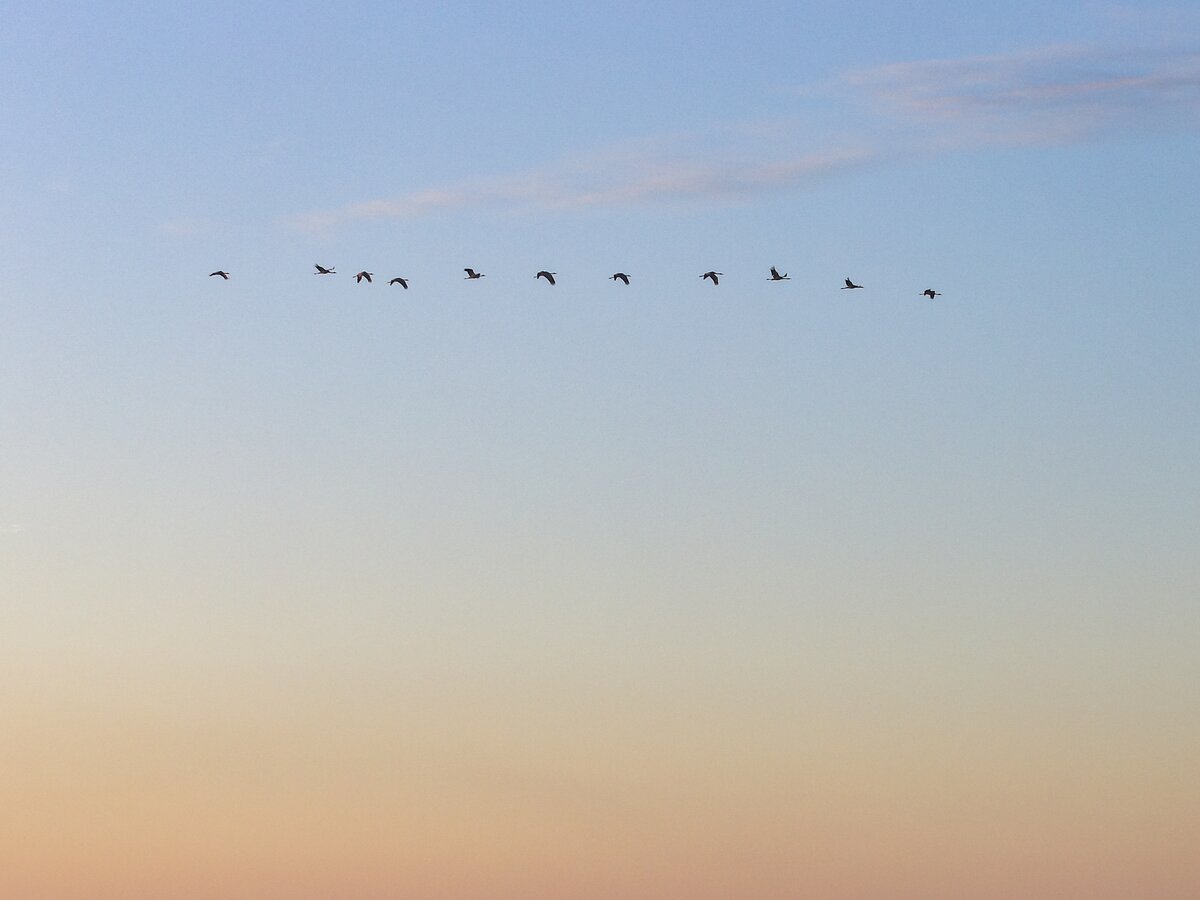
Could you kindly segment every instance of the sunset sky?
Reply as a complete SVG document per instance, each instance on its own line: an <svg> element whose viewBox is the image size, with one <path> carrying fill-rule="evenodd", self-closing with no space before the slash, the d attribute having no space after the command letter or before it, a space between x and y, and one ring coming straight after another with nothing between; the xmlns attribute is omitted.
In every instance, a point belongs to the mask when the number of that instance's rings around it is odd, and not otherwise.
<svg viewBox="0 0 1200 900"><path fill-rule="evenodd" d="M0 899L9 900L1189 900L1200 888L1200 15L1192 4L1016 3L552 3L11 3L0 34Z"/></svg>

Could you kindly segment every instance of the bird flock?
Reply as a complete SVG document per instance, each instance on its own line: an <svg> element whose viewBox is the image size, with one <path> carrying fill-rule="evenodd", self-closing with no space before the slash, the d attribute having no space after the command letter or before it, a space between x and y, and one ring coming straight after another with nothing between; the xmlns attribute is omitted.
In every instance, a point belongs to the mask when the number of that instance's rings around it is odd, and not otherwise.
<svg viewBox="0 0 1200 900"><path fill-rule="evenodd" d="M776 266L770 266L767 281L778 282L790 280L788 273L780 273ZM710 270L699 276L702 280L708 280L716 287L725 273ZM551 286L556 285L556 273L540 269L535 276L535 280L544 279ZM374 273L363 270L356 273L353 277L356 283L373 283ZM327 267L314 263L315 275L321 276L337 274L334 266ZM469 267L462 269L465 273L465 280L477 280L486 276L482 273ZM630 276L623 272L616 272L607 280L619 281L628 287L631 281ZM390 279L388 285L398 285L407 291L409 287L409 278L397 276ZM845 277L842 290L864 289L864 285L854 283L851 278ZM927 288L920 295L932 300L942 294L931 288ZM230 279L230 272L223 270L218 270L210 273L209 277L217 276L226 281Z"/></svg>

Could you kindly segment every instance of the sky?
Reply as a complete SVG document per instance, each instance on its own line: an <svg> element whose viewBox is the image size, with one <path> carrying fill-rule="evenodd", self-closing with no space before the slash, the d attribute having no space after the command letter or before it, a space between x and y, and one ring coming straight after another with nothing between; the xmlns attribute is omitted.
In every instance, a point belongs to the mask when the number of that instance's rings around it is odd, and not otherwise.
<svg viewBox="0 0 1200 900"><path fill-rule="evenodd" d="M1200 353L1200 166L1200 13L1186 3L601 3L595 4L13 3L0 33L0 468L0 896L38 900L599 900L1194 897L1200 894Z"/></svg>

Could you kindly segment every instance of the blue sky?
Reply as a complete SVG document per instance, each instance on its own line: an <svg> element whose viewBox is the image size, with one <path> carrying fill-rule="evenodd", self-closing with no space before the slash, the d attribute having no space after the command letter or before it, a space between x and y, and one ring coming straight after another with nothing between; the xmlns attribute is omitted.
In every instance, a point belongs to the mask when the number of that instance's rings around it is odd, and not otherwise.
<svg viewBox="0 0 1200 900"><path fill-rule="evenodd" d="M502 229L523 253L537 253L568 224L581 239L630 253L644 227L660 238L659 259L673 247L665 235L697 249L759 247L772 256L795 247L860 256L841 229L896 239L896 218L921 208L929 225L971 213L983 246L1009 237L997 229L1010 217L1051 215L1061 227L1092 219L1100 179L1123 207L1125 189L1168 216L1153 180L1174 186L1185 175L1195 110L1195 22L1185 13L1114 6L1027 4L989 14L939 4L915 10L867 5L837 10L717 6L476 9L461 5L399 14L368 4L340 10L261 7L172 11L146 6L16 10L5 40L5 97L11 129L4 161L23 232L45 238L51 233L124 255L140 245L156 252L245 252L266 278L279 244L302 251L374 241L431 256L422 238L467 254ZM997 196L986 211L959 209ZM736 238L711 234L736 223ZM104 243L73 229L106 233Z"/></svg>
<svg viewBox="0 0 1200 900"><path fill-rule="evenodd" d="M19 693L0 698L0 713L36 724L19 748L35 761L64 734L89 733L112 753L65 766L111 788L134 759L206 792L224 771L209 759L180 772L165 748L190 727L233 749L251 728L259 756L295 778L277 805L301 817L357 777L395 786L390 768L347 750L382 739L451 783L477 785L504 864L443 894L378 873L377 896L484 897L499 878L517 896L583 896L589 866L610 871L605 841L583 828L595 797L655 783L703 822L742 822L762 839L753 851L690 822L678 840L712 863L713 896L745 894L744 872L764 873L756 897L837 896L817 859L808 888L788 879L790 834L834 820L866 836L842 874L845 896L1096 896L1095 871L1122 897L1159 878L1160 896L1194 896L1193 854L1166 839L1137 857L1130 834L1188 834L1199 808L1196 635L1200 284L1200 13L1183 5L1023 3L983 10L956 4L446 4L397 9L387 4L9 4L0 38L0 266L1 560L15 589L0 643ZM269 896L278 887L265 823L240 864L216 852L209 875L231 895ZM923 877L870 850L870 834L911 811L910 786L941 812L892 837L926 864ZM645 852L642 881L614 882L609 895L700 898ZM373 868L339 846L331 825L307 835L330 885ZM115 848L103 876L77 860L82 882L134 897L139 854ZM555 884L534 875L552 837L505 837L530 823L579 838ZM473 831L427 796L438 823L426 861L470 851ZM958 787L883 772L959 747ZM200 847L240 813L220 792L180 833ZM70 897L73 887L9 860L13 894ZM654 848L668 804L652 791L626 811ZM1059 856L1042 883L1015 883L1025 839ZM944 874L921 836L963 842L963 874ZM85 832L114 796L104 787L62 813ZM798 821L763 798L813 791L820 814ZM780 747L807 746L828 778L814 790ZM521 784L583 830L509 804ZM326 769L288 754L298 728L324 748ZM97 710L146 740L132 749L91 723ZM429 743L414 751L387 728L399 709ZM54 795L55 775L36 769L16 790ZM983 800L968 814L937 804L959 790ZM1044 803L1044 817L1023 820L1006 795ZM352 821L394 826L364 800ZM1070 822L1110 822L1072 840ZM863 746L898 747L896 758L868 757Z"/></svg>

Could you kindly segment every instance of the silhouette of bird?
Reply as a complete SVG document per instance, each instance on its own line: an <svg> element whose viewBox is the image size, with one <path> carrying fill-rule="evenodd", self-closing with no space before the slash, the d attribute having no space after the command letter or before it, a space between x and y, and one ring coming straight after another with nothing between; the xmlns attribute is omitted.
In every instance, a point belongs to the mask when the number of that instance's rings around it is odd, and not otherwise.
<svg viewBox="0 0 1200 900"><path fill-rule="evenodd" d="M208 277L216 276L220 276L224 280L228 280L231 274L222 270L211 272Z"/></svg>
<svg viewBox="0 0 1200 900"><path fill-rule="evenodd" d="M475 272L472 268L465 268L466 276L467 279L476 279L484 277L484 273L479 273Z"/></svg>
<svg viewBox="0 0 1200 900"><path fill-rule="evenodd" d="M842 289L860 289L864 287L864 286L853 283L850 278L845 278L845 283Z"/></svg>
<svg viewBox="0 0 1200 900"><path fill-rule="evenodd" d="M544 278L548 281L550 285L555 285L556 283L554 275L557 273L541 270L536 274L535 279L540 278Z"/></svg>
<svg viewBox="0 0 1200 900"><path fill-rule="evenodd" d="M314 264L317 271L313 274L320 275L335 274L335 267L324 267L318 264Z"/></svg>
<svg viewBox="0 0 1200 900"><path fill-rule="evenodd" d="M610 276L610 280L618 281L618 280L622 281L625 285L629 285L630 281L629 276L622 272L618 272Z"/></svg>
<svg viewBox="0 0 1200 900"><path fill-rule="evenodd" d="M357 283L361 283L365 279L368 283L372 283L372 278L373 274L364 270L357 273L354 277Z"/></svg>
<svg viewBox="0 0 1200 900"><path fill-rule="evenodd" d="M770 269L770 276L769 280L773 281L790 280L788 275L786 273L782 274L779 273L776 267L772 266Z"/></svg>
<svg viewBox="0 0 1200 900"><path fill-rule="evenodd" d="M709 271L700 276L703 279L710 279L714 285L719 285L719 276L723 275L723 273L713 271Z"/></svg>
<svg viewBox="0 0 1200 900"><path fill-rule="evenodd" d="M922 295L927 297L932 300L937 296L941 296L940 292L937 292L932 289L927 289L922 292Z"/></svg>
<svg viewBox="0 0 1200 900"><path fill-rule="evenodd" d="M408 279L401 277L396 277L391 279L387 284L392 285L398 284L407 291L408 287Z"/></svg>

